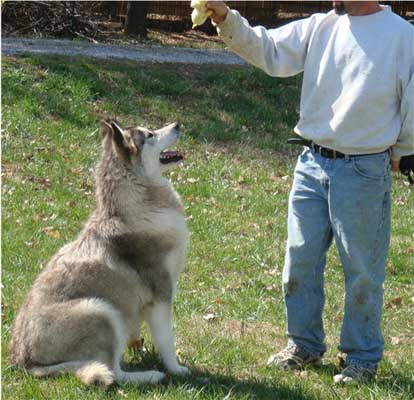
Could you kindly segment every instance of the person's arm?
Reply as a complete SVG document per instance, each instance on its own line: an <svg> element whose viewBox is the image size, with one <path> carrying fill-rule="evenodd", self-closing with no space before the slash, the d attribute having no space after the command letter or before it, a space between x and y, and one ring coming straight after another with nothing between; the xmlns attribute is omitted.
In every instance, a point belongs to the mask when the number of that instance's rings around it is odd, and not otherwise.
<svg viewBox="0 0 414 400"><path fill-rule="evenodd" d="M399 172L399 164L401 157L414 154L414 74L413 72L409 83L404 92L401 102L401 106L400 110L401 114L402 124L401 130L396 143L391 149L391 167L392 171Z"/></svg>
<svg viewBox="0 0 414 400"><path fill-rule="evenodd" d="M263 70L269 75L284 77L294 75L303 71L305 60L310 39L318 20L325 15L317 14L305 19L293 22L277 29L268 30L261 26L251 27L246 19L242 17L236 10L231 10L221 1L210 1L206 3L206 7L213 12L211 17L217 29L219 35L231 50L250 63Z"/></svg>
<svg viewBox="0 0 414 400"><path fill-rule="evenodd" d="M400 105L401 125L401 129L396 143L391 149L391 155L392 171L398 171L399 161L401 157L414 154L414 30L411 30L407 36L408 43L403 49L401 53L400 68L398 80L398 87L401 101Z"/></svg>

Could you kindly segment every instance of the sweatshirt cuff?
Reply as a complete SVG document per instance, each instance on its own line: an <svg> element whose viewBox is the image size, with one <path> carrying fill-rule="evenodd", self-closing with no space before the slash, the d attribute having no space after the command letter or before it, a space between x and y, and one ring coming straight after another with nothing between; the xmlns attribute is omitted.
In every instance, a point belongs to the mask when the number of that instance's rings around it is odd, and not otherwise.
<svg viewBox="0 0 414 400"><path fill-rule="evenodd" d="M391 147L390 156L391 160L395 161L399 161L402 157L410 154L405 154L404 150L397 147Z"/></svg>
<svg viewBox="0 0 414 400"><path fill-rule="evenodd" d="M218 24L212 22L213 26L217 27L217 32L220 37L224 40L226 39L231 40L233 39L233 32L239 18L239 13L235 10L233 10L229 9L225 19L224 21Z"/></svg>

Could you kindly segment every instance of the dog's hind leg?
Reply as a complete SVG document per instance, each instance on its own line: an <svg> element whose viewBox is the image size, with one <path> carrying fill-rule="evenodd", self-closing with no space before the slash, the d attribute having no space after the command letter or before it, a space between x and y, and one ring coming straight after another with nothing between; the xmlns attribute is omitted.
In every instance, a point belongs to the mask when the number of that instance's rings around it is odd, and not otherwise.
<svg viewBox="0 0 414 400"><path fill-rule="evenodd" d="M172 304L168 302L160 302L153 305L148 314L148 321L152 337L159 351L164 364L168 371L173 374L182 375L188 374L190 372L188 368L179 364L176 356L174 338L172 326Z"/></svg>
<svg viewBox="0 0 414 400"><path fill-rule="evenodd" d="M126 343L126 328L121 314L110 304L101 299L95 298L84 298L62 303L52 304L39 310L29 321L22 342L31 344L25 346L22 351L31 362L27 372L39 377L73 372L86 384L98 383L109 385L115 380L115 362L119 363Z"/></svg>
<svg viewBox="0 0 414 400"><path fill-rule="evenodd" d="M62 373L73 372L86 384L100 383L104 385L108 385L115 381L126 382L144 382L155 383L163 379L166 375L156 371L152 371L140 373L128 373L120 370L120 364L127 340L127 332L124 320L121 315L110 303L98 298L88 298L65 303L55 304L40 311L32 323L34 327L30 330L31 334L30 357L34 365L27 370L35 376L57 375Z"/></svg>
<svg viewBox="0 0 414 400"><path fill-rule="evenodd" d="M163 373L155 370L151 371L137 372L127 372L122 370L120 366L122 356L127 344L127 334L124 321L123 320L120 313L114 309L111 305L105 302L98 300L96 304L94 304L95 312L99 312L107 316L111 323L114 332L115 340L115 345L113 357L113 366L112 371L115 381L119 382L138 383L158 383L167 376ZM89 370L88 366L85 366L80 372L80 377L85 383L85 377L87 380L89 376L93 376L92 371Z"/></svg>
<svg viewBox="0 0 414 400"><path fill-rule="evenodd" d="M126 372L121 369L120 365L127 341L127 334L124 322L119 312L118 312L110 305L102 301L99 304L97 308L103 315L107 315L114 331L116 342L114 350L113 368L111 372L114 376L115 381L119 382L134 383L150 383L154 384L163 380L167 376L163 373L155 370L140 372ZM81 373L81 380L83 376L89 377L87 366L85 367L85 371Z"/></svg>

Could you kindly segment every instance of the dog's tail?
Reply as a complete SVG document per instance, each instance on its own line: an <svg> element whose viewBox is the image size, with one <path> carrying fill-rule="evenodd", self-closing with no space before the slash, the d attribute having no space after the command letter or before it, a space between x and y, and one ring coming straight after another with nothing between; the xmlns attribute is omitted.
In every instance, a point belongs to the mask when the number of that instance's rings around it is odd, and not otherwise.
<svg viewBox="0 0 414 400"><path fill-rule="evenodd" d="M105 386L111 385L114 381L115 377L113 372L103 363L95 361L81 361L83 362L74 361L72 362L67 362L46 366L39 366L33 367L28 370L29 373L37 377L41 377L57 375L71 372L75 372L76 376L84 383L88 385L95 384L101 384Z"/></svg>

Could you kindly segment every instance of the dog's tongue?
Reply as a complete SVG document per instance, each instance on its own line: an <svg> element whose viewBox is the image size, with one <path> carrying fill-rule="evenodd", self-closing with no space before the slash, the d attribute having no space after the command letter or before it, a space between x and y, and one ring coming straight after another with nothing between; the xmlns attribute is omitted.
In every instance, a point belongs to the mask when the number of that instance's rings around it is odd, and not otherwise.
<svg viewBox="0 0 414 400"><path fill-rule="evenodd" d="M184 159L184 155L181 153L177 151L162 151L160 155L160 162L163 164L167 164L172 162L176 162L180 161Z"/></svg>

